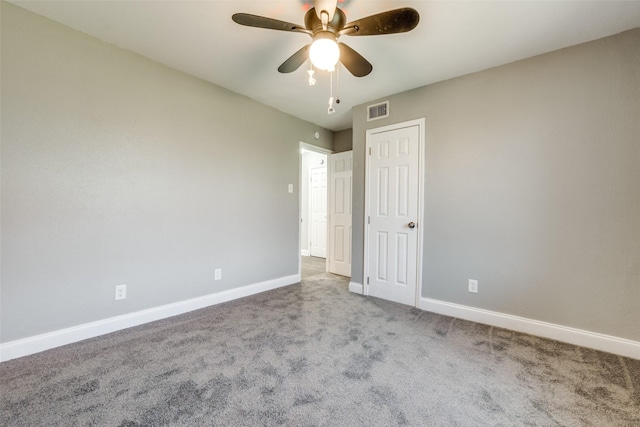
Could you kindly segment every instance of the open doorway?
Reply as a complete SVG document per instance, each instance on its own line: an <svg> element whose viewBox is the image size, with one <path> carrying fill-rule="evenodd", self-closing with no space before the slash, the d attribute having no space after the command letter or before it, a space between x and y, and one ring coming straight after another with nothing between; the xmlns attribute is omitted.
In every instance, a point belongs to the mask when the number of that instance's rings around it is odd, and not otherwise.
<svg viewBox="0 0 640 427"><path fill-rule="evenodd" d="M328 156L331 151L300 142L300 235L301 277L303 278L322 273L327 272L327 215L328 193Z"/></svg>

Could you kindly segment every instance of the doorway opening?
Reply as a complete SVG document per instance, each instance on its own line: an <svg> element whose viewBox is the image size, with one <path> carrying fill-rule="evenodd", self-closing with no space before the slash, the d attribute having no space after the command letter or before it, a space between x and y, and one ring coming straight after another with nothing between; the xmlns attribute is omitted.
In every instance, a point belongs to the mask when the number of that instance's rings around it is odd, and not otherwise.
<svg viewBox="0 0 640 427"><path fill-rule="evenodd" d="M327 268L327 249L328 241L327 237L328 173L328 158L331 151L300 142L300 149L300 257L300 270L302 278L326 272Z"/></svg>

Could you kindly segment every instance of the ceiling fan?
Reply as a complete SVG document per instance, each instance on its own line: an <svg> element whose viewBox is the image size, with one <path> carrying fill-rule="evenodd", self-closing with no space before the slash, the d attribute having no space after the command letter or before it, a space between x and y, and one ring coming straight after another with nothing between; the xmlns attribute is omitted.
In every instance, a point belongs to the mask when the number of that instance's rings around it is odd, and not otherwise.
<svg viewBox="0 0 640 427"><path fill-rule="evenodd" d="M363 36L393 34L411 31L416 27L419 21L419 13L413 8L400 8L380 13L346 23L346 15L337 5L337 0L314 0L314 6L307 11L304 17L304 26L265 17L244 13L237 13L232 16L233 21L239 24L247 26L284 31L304 33L312 37L313 42L304 46L281 64L277 71L284 73L289 73L296 70L309 58L315 67L327 71L333 71L339 60L350 73L357 77L364 77L372 71L372 65L362 56L347 45L336 40L342 35L355 36Z"/></svg>

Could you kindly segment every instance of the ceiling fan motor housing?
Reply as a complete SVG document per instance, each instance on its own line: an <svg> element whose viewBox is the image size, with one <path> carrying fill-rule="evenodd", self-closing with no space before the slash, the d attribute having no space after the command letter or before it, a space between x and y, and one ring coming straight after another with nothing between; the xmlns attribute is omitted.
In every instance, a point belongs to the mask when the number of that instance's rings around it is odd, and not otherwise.
<svg viewBox="0 0 640 427"><path fill-rule="evenodd" d="M316 13L315 8L311 8L306 12L304 20L305 27L310 30L315 34L315 33L323 30L321 21L318 17ZM336 9L332 19L328 22L328 26L327 30L330 31L337 32L345 26L346 22L346 17L344 13L341 9L337 8Z"/></svg>

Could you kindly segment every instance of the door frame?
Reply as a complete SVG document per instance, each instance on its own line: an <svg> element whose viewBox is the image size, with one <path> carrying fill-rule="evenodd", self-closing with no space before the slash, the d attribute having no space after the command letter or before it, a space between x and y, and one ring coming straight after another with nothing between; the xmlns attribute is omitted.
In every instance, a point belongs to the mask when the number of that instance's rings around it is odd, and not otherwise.
<svg viewBox="0 0 640 427"><path fill-rule="evenodd" d="M329 156L329 155L334 153L332 150L321 147L300 141L299 140L298 151L298 226L298 234L297 238L298 244L297 252L298 256L298 276L301 277L302 270L301 257L302 257L301 253L302 243L301 245L302 227L301 217L302 211L302 157L301 148L310 151ZM329 180L330 176L329 168L327 168L327 180ZM325 271L328 271L328 257L325 267ZM328 227L329 221L327 221L327 233L329 232ZM327 245L329 245L329 237L327 237ZM329 193L327 193L327 197L329 201Z"/></svg>
<svg viewBox="0 0 640 427"><path fill-rule="evenodd" d="M416 257L416 288L414 306L419 308L422 286L422 279L424 228L424 204L426 148L425 137L425 118L422 118L366 130L365 147L365 205L363 222L365 226L364 239L363 282L363 289L364 295L369 295L368 271L369 271L369 229L368 218L370 214L369 204L370 200L370 182L369 178L370 166L370 158L369 154L371 135L395 130L414 126L418 126L418 151L419 155L418 162L418 216L417 221L418 237Z"/></svg>

